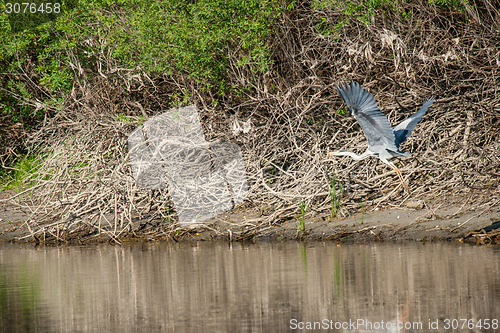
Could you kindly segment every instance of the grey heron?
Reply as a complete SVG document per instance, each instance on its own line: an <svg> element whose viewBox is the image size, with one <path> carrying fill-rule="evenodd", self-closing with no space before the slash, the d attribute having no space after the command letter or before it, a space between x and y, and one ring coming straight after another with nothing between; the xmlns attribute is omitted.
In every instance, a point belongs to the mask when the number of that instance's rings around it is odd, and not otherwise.
<svg viewBox="0 0 500 333"><path fill-rule="evenodd" d="M425 100L421 108L415 113L402 122L393 129L390 124L387 117L380 111L372 94L362 87L359 83L353 81L349 84L345 84L337 85L336 87L351 113L360 125L368 142L368 148L363 154L359 155L343 150L327 153L328 154L339 156L349 156L357 161L364 159L370 156L378 157L381 161L390 166L397 174L405 190L409 192L408 186L404 180L400 170L389 160L395 157L408 156L410 155L399 150L400 144L408 138L429 107L433 104L434 98L432 97Z"/></svg>

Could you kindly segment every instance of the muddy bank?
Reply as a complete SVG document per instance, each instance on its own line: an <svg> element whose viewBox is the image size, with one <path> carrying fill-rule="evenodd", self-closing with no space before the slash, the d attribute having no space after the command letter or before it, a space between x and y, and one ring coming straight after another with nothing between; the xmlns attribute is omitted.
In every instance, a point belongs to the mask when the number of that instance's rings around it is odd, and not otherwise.
<svg viewBox="0 0 500 333"><path fill-rule="evenodd" d="M230 221L243 221L252 215L250 211L234 212L224 215L222 219L213 226L217 231L201 229L187 237L194 240L199 239L222 239L241 240L245 239L279 241L292 240L315 241L331 241L345 243L361 243L375 241L417 241L421 242L443 240L452 240L483 243L498 243L500 239L499 226L489 232L480 232L477 236L475 231L480 230L500 219L500 209L496 207L492 209L461 212L460 206L433 210L421 209L388 209L356 214L345 218L336 218L332 219L326 214L313 216L305 219L305 231L298 231L298 218L291 218L279 224L270 225L266 227L261 226L258 232L254 234L252 224L243 225Z"/></svg>
<svg viewBox="0 0 500 333"><path fill-rule="evenodd" d="M463 206L424 208L419 207L413 208L407 207L395 209L369 210L343 218L331 218L329 214L312 213L305 216L305 231L299 231L299 217L288 217L270 224L256 223L262 219L262 211L255 208L240 208L218 216L217 218L187 227L169 226L165 223L137 220L121 234L119 240L103 232L99 234L95 227L83 228L69 235L69 220L66 229L62 226L56 233L47 226L46 234L34 233L31 226L34 222L30 217L30 213L8 199L14 192L0 192L0 242L31 242L45 244L86 244L100 242L120 243L134 241L273 241L301 240L306 241L331 241L341 243L363 243L377 241L460 241L478 244L500 244L500 206L496 205L467 209Z"/></svg>

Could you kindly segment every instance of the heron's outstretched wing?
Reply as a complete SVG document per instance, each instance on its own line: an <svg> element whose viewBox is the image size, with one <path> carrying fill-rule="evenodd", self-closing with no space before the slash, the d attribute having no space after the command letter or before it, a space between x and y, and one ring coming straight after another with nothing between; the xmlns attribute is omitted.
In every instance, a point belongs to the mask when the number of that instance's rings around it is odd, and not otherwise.
<svg viewBox="0 0 500 333"><path fill-rule="evenodd" d="M395 144L395 138L393 130L386 116L378 109L377 104L372 94L363 88L359 83L353 81L349 84L341 84L337 89L354 117L360 125L367 139L369 146L374 150L376 146L381 146L387 149L397 152L398 150Z"/></svg>
<svg viewBox="0 0 500 333"><path fill-rule="evenodd" d="M418 123L422 118L425 114L428 108L432 105L434 101L434 97L429 97L424 103L420 109L414 114L399 124L394 128L395 142L398 149L400 144L406 140L410 135Z"/></svg>

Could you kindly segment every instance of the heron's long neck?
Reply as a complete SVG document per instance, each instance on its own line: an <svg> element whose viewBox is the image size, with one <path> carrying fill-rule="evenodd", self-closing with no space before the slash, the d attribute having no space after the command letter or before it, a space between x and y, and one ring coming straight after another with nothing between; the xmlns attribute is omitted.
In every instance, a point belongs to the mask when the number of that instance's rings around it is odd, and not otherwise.
<svg viewBox="0 0 500 333"><path fill-rule="evenodd" d="M362 160L372 155L374 155L369 151L368 150L363 153L364 154L358 155L357 154L350 152L339 152L335 155L342 156L349 156L353 159L357 161Z"/></svg>

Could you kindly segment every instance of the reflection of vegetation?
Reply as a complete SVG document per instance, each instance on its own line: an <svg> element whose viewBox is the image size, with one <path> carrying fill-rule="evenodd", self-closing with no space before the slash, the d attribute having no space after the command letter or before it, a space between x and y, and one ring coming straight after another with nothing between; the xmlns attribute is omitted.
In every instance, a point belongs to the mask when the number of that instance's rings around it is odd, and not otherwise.
<svg viewBox="0 0 500 333"><path fill-rule="evenodd" d="M306 244L304 243L300 243L299 246L300 251L304 267L304 272L307 273L307 253Z"/></svg>
<svg viewBox="0 0 500 333"><path fill-rule="evenodd" d="M20 269L17 276L14 274L6 274L7 270L0 264L0 332L25 332L38 331L43 326L47 326L47 319L41 316L41 304L40 287L37 278L28 272L25 267Z"/></svg>
<svg viewBox="0 0 500 333"><path fill-rule="evenodd" d="M342 281L343 273L341 267L340 259L336 256L333 256L334 265L333 263L334 271L334 280L333 278L336 287L337 295L337 297L341 295L343 290L342 287Z"/></svg>

